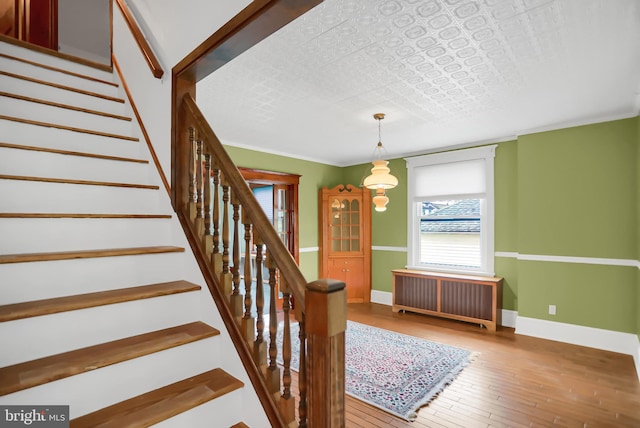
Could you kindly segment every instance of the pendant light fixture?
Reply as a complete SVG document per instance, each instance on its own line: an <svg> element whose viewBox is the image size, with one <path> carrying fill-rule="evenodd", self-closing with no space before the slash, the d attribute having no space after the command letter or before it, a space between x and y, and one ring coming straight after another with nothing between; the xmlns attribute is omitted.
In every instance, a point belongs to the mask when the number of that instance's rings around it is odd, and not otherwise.
<svg viewBox="0 0 640 428"><path fill-rule="evenodd" d="M389 199L386 195L386 190L391 189L397 186L398 182L397 178L390 174L389 162L383 159L382 153L384 149L381 140L381 120L385 118L385 113L377 113L372 116L378 121L378 126L379 140L375 149L372 163L371 174L364 179L363 184L366 188L376 190L376 194L372 199L376 211L381 212L386 210Z"/></svg>

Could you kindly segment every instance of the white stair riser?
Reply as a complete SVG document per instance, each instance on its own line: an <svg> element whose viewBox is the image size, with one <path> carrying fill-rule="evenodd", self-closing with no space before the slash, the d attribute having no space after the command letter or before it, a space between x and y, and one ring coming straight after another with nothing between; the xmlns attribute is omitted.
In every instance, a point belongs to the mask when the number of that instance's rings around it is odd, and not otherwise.
<svg viewBox="0 0 640 428"><path fill-rule="evenodd" d="M101 291L180 280L184 277L184 252L173 253L94 258L6 264L0 264L0 304L8 304Z"/></svg>
<svg viewBox="0 0 640 428"><path fill-rule="evenodd" d="M0 335L3 339L4 352L0 354L0 367L6 366L65 352L148 332L197 321L199 292L191 292L83 309L0 323Z"/></svg>
<svg viewBox="0 0 640 428"><path fill-rule="evenodd" d="M11 175L24 175L26 171L33 176L53 178L115 182L138 183L148 183L150 179L150 167L148 163L129 162L55 153L0 147L0 174ZM33 165L31 172L24 166Z"/></svg>
<svg viewBox="0 0 640 428"><path fill-rule="evenodd" d="M117 97L120 89L116 86L75 76L65 73L54 71L33 65L23 63L23 62L7 58L0 57L0 70L11 73L25 76L39 80L50 82L61 85L69 86L88 91L106 94ZM112 78L104 80L113 82Z"/></svg>
<svg viewBox="0 0 640 428"><path fill-rule="evenodd" d="M70 405L70 416L74 418L161 387L216 368L219 350L216 336L98 369L87 372L3 396L2 405L33 403L42 404L59 404Z"/></svg>
<svg viewBox="0 0 640 428"><path fill-rule="evenodd" d="M132 132L132 123L129 121L53 106L7 97L0 97L0 115L60 125L99 132L126 136L130 136Z"/></svg>
<svg viewBox="0 0 640 428"><path fill-rule="evenodd" d="M16 122L8 120L0 120L0 128L2 132L0 138L1 142L63 150L83 152L122 157L147 159L146 148L144 144L139 141L133 141L95 135Z"/></svg>
<svg viewBox="0 0 640 428"><path fill-rule="evenodd" d="M154 428L181 428L230 427L241 421L247 421L247 415L242 412L243 390L239 389L204 403L194 408L158 423L153 425ZM270 426L268 420L264 420L263 425L250 425L254 427L266 427ZM251 412L256 412L252 408Z"/></svg>
<svg viewBox="0 0 640 428"><path fill-rule="evenodd" d="M73 213L154 213L159 209L159 194L160 190L71 184L59 183L33 182L18 180L8 180L0 179L0 206L0 212L14 213L18 212Z"/></svg>
<svg viewBox="0 0 640 428"><path fill-rule="evenodd" d="M27 60L81 74L90 76L107 81L113 81L113 77L112 73L88 66L72 61L65 60L57 57L32 50L23 48L9 43L0 42L0 52L16 57L23 58Z"/></svg>
<svg viewBox="0 0 640 428"><path fill-rule="evenodd" d="M171 221L166 219L87 219L59 218L37 219L11 218L0 221L0 254L89 250L99 248L113 248L159 246L170 244L170 230L166 226Z"/></svg>
<svg viewBox="0 0 640 428"><path fill-rule="evenodd" d="M21 79L3 75L0 75L0 88L5 88L5 91L14 94L60 103L72 105L78 107L100 111L115 114L124 114L124 103L115 100L103 98L40 84L29 82Z"/></svg>

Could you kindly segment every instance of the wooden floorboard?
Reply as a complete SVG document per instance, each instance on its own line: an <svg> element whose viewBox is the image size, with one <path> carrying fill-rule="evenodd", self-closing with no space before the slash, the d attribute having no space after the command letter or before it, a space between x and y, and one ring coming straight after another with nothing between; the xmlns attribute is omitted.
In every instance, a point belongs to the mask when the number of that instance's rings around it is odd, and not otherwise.
<svg viewBox="0 0 640 428"><path fill-rule="evenodd" d="M640 427L640 385L631 356L518 335L510 328L499 328L495 334L475 325L414 314L393 313L388 306L373 304L349 304L348 319L365 324L468 349L477 353L473 362L428 405L419 410L417 421L407 422L350 397L346 401L346 426L352 428L401 427L466 427Z"/></svg>

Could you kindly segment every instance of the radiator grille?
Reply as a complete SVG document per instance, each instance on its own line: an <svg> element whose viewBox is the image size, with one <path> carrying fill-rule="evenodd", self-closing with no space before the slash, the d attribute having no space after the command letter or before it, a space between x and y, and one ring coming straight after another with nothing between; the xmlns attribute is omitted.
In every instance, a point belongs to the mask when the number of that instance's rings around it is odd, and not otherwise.
<svg viewBox="0 0 640 428"><path fill-rule="evenodd" d="M399 305L412 307L421 309L437 311L437 280L432 278L420 278L405 276L396 277L395 294L395 303Z"/></svg>
<svg viewBox="0 0 640 428"><path fill-rule="evenodd" d="M458 315L487 320L492 320L492 287L485 285L465 282L441 280L441 312Z"/></svg>

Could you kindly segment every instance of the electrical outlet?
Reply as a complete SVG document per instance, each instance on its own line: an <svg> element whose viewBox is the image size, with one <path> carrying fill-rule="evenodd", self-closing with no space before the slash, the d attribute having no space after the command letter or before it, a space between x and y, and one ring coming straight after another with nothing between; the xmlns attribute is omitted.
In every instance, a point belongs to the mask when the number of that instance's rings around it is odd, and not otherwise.
<svg viewBox="0 0 640 428"><path fill-rule="evenodd" d="M556 315L556 305L549 305L549 311L548 311L550 315Z"/></svg>

